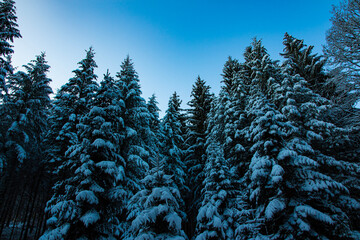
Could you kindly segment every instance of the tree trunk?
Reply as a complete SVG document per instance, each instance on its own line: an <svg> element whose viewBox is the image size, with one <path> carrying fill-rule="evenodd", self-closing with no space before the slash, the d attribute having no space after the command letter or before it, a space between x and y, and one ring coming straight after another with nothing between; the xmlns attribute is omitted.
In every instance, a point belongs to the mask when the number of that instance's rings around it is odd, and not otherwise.
<svg viewBox="0 0 360 240"><path fill-rule="evenodd" d="M16 223L22 208L23 198L24 200L25 191L23 191L20 198L16 213L14 220L14 223ZM12 228L11 235L10 234L10 239L12 239L12 237L14 234L14 232L16 224L14 224Z"/></svg>
<svg viewBox="0 0 360 240"><path fill-rule="evenodd" d="M35 217L33 213L35 202L37 198L38 194L39 185L41 180L42 173L42 169L39 169L38 176L36 180L34 189L32 189L30 196L33 196L32 199L29 214L29 216L27 220L24 236L24 239L27 239L28 233L31 223L31 216ZM33 192L34 194L34 195L32 194ZM31 227L32 229L32 226Z"/></svg>

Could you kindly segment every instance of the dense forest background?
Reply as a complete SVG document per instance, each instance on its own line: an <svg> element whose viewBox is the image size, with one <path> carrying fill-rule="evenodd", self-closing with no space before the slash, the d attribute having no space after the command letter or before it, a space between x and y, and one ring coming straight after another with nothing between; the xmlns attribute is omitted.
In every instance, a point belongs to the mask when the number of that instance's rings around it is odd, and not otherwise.
<svg viewBox="0 0 360 240"><path fill-rule="evenodd" d="M47 75L50 68L43 52L25 66L25 71L15 71L11 63L13 52L12 41L20 36L14 0L0 0L0 239L197 239L360 239L360 204L359 163L360 137L359 110L356 106L359 100L360 66L360 0L346 0L333 8L332 26L327 33L323 56L312 52L313 47L286 33L283 42L282 62L271 60L261 40L255 38L245 50L243 63L229 56L223 67L221 92L215 96L200 75L195 79L187 109L181 109L181 97L175 92L170 98L165 115L161 120L155 94L147 101L141 96L140 81L131 58L126 56L118 72L113 75L108 72L99 77L94 72L96 65L94 49L89 48L70 78L51 99L50 80Z"/></svg>

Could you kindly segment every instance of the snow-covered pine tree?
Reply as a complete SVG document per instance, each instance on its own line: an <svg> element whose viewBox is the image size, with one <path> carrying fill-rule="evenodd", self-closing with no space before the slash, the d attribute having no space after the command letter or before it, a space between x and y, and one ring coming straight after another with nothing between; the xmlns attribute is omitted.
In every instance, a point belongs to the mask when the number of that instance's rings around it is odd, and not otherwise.
<svg viewBox="0 0 360 240"><path fill-rule="evenodd" d="M244 177L248 170L252 156L250 149L253 146L251 140L248 136L248 131L252 122L257 117L253 114L248 114L255 97L260 93L263 97L272 95L273 88L269 83L268 79L276 80L280 78L280 70L277 65L277 62L270 59L266 49L262 44L261 40L254 39L250 46L246 48L244 55L245 61L240 67L237 78L238 85L231 97L229 107L226 112L225 129L226 137L224 143L225 157L229 162L231 172L234 180L234 187L237 191L237 197L241 198L234 201L234 209L244 208L244 206L240 206L239 203L247 189Z"/></svg>
<svg viewBox="0 0 360 240"><path fill-rule="evenodd" d="M307 87L308 82L298 75L293 76L285 70L282 84L284 88L285 104L281 110L292 127L286 136L284 148L279 153L277 157L278 162L284 171L282 175L283 182L282 189L285 204L275 204L276 208L283 208L279 217L278 228L273 233L273 238L308 238L355 239L359 237L357 228L353 221L359 216L354 218L353 212L359 212L360 206L356 196L354 197L348 181L358 184L357 176L360 166L337 160L331 156L326 155L318 146L324 144L324 139L333 134L339 134L339 129L330 123L323 121L320 116L326 108L327 101Z"/></svg>
<svg viewBox="0 0 360 240"><path fill-rule="evenodd" d="M159 112L161 111L158 106L158 101L156 100L156 96L154 93L149 99L147 103L147 108L150 114L151 114L150 127L151 131L156 135L159 140L160 137L160 121Z"/></svg>
<svg viewBox="0 0 360 240"><path fill-rule="evenodd" d="M212 135L208 137L221 143L225 143L226 135L225 130L227 123L234 120L235 116L230 110L232 103L232 98L237 89L239 85L239 77L240 65L237 59L232 59L230 56L224 65L222 77L223 77L222 83L224 83L218 97L214 98L208 118L207 133Z"/></svg>
<svg viewBox="0 0 360 240"><path fill-rule="evenodd" d="M71 146L67 152L68 159L67 164L72 177L65 180L65 192L58 195L49 202L48 211L51 217L47 220L48 229L41 239L57 239L62 238L81 239L118 239L124 232L124 210L126 205L127 195L125 172L125 161L121 154L120 148L125 138L124 123L121 117L124 107L121 97L120 91L113 78L107 73L89 107L90 111L83 116L77 125L78 131L78 144Z"/></svg>
<svg viewBox="0 0 360 240"><path fill-rule="evenodd" d="M2 107L8 122L4 126L6 129L6 142L5 147L7 158L6 165L14 172L16 167L33 163L25 163L29 160L28 158L36 157L45 133L47 129L48 119L48 112L50 105L50 95L52 91L49 85L51 80L46 75L50 67L45 60L45 54L43 53L27 65L24 65L26 72L19 71L11 77L8 82L9 90L9 97Z"/></svg>
<svg viewBox="0 0 360 240"><path fill-rule="evenodd" d="M265 65L263 64L262 63L263 59L267 57L268 56L267 49L263 46L262 41L255 38L254 38L250 46L246 47L244 54L244 60L245 58L244 66L242 70L242 75L247 77L244 79L248 79L250 84L252 81L252 79L254 79L259 71L259 67L260 68ZM267 85L266 84L265 80L268 80L267 76L264 75L259 84L261 91L266 92Z"/></svg>
<svg viewBox="0 0 360 240"><path fill-rule="evenodd" d="M18 29L16 13L15 2L11 0L5 0L0 2L0 140L0 178L5 166L5 158L4 154L5 150L5 137L8 123L6 106L3 104L6 100L8 90L6 84L6 77L13 73L13 68L10 62L10 58L12 53L14 52L11 44L15 38L21 38L20 32Z"/></svg>
<svg viewBox="0 0 360 240"><path fill-rule="evenodd" d="M326 60L322 57L312 53L314 46L309 46L305 45L303 41L295 38L287 33L285 33L284 38L283 44L285 47L284 52L279 54L285 58L285 62L284 63L291 67L292 73L293 75L298 74L305 79L308 83L308 87L317 93L325 97L330 97L334 95L334 86L325 86L328 76L325 74L324 67Z"/></svg>
<svg viewBox="0 0 360 240"><path fill-rule="evenodd" d="M53 189L53 194L47 205L46 211L50 217L48 223L48 229L42 238L46 238L50 234L60 233L60 236L68 234L69 226L66 221L69 221L75 216L69 215L68 207L75 202L69 202L73 189L70 184L73 179L77 177L74 173L79 159L70 158L72 151L68 151L70 147L76 147L79 143L77 127L82 117L89 113L93 99L99 86L96 82L97 77L94 72L97 66L94 57L94 51L91 47L86 53L86 57L78 63L80 67L72 72L76 75L68 81L69 82L62 86L56 95L53 105L51 119L51 126L47 136L47 142L49 158L49 163L50 169L53 173L55 182ZM56 223L55 218L60 221Z"/></svg>
<svg viewBox="0 0 360 240"><path fill-rule="evenodd" d="M163 137L161 122L159 115L160 109L159 109L155 94L153 94L149 99L146 105L148 110L150 114L149 126L151 131L152 137L153 138L155 142L151 143L151 146L150 155L155 156L160 153L161 145L161 140Z"/></svg>
<svg viewBox="0 0 360 240"><path fill-rule="evenodd" d="M152 117L147 107L146 102L142 96L138 76L133 63L129 56L127 56L121 65L121 71L117 73L116 78L117 76L116 82L120 89L121 94L123 97L125 110L122 116L126 133L125 136L124 143L121 148L126 164L126 173L128 177L128 187L133 195L134 194L141 189L141 180L145 175L146 172L157 154L156 137L152 131L150 126Z"/></svg>
<svg viewBox="0 0 360 240"><path fill-rule="evenodd" d="M0 104L3 100L3 94L7 94L7 89L5 79L7 76L13 72L13 68L10 62L10 58L14 51L13 51L11 43L13 42L15 38L22 38L16 22L17 21L16 12L15 2L12 0L2 0L0 3Z"/></svg>
<svg viewBox="0 0 360 240"><path fill-rule="evenodd" d="M184 240L188 239L182 228L182 221L184 214L181 209L179 203L181 196L179 191L171 176L166 174L163 170L163 168L166 163L159 159L156 160L155 167L150 170L142 181L145 188L136 193L130 200L128 221L131 221L131 225L125 239L130 240L139 240L143 239L152 240L166 240L170 239L177 240Z"/></svg>
<svg viewBox="0 0 360 240"><path fill-rule="evenodd" d="M94 57L95 54L93 48L86 51L86 57L78 63L79 68L73 71L75 76L69 79L67 83L63 85L57 93L54 100L51 117L51 127L47 137L47 143L50 147L49 148L50 162L56 166L53 171L62 170L56 168L63 163L65 153L69 147L77 143L77 131L76 126L83 115L88 113L90 105L89 104L93 99L98 86L97 81L96 83L97 75L93 72L97 66Z"/></svg>
<svg viewBox="0 0 360 240"><path fill-rule="evenodd" d="M192 98L188 104L191 107L188 110L188 129L185 140L187 145L190 146L187 149L185 162L188 170L188 179L187 184L190 188L192 195L188 197L187 212L189 224L188 236L191 238L193 234L197 213L201 199L201 188L204 177L205 155L206 127L208 118L207 118L211 108L211 103L213 99L213 94L210 93L210 88L203 79L198 76L192 89L191 96Z"/></svg>
<svg viewBox="0 0 360 240"><path fill-rule="evenodd" d="M174 104L175 111L179 113L179 120L181 124L181 135L184 140L186 139L187 129L188 131L187 124L187 116L185 110L181 108L182 100L181 100L179 95L175 92L173 93L175 94L173 97L173 106ZM184 141L183 144L181 146L182 149L187 149L188 147ZM185 159L186 155L186 153L184 156ZM175 96L176 94L176 98Z"/></svg>
<svg viewBox="0 0 360 240"><path fill-rule="evenodd" d="M273 78L279 80L281 79L281 71L278 65L278 61L274 61L270 58L266 48L263 46L262 41L255 38L252 42L251 45L246 48L244 55L245 61L244 66L241 72L242 78L249 84L253 84L253 79L258 79L256 84L259 89L266 95L268 95L270 90L268 82L270 78Z"/></svg>
<svg viewBox="0 0 360 240"><path fill-rule="evenodd" d="M245 136L247 126L249 125L245 111L249 96L249 86L244 64L240 64L235 68L230 68L235 60L230 59L225 63L223 71L223 81L225 84L222 88L218 97L213 102L208 121L207 130L207 144L206 142L207 151L211 148L213 143L216 142L221 145L229 173L227 173L230 183L227 189L227 209L226 218L228 219L227 226L229 233L233 232L236 228L238 219L240 215L239 208L240 197L244 195L240 188L240 181L246 171L246 168L249 164L248 142ZM228 85L234 86L229 90ZM232 82L232 84L226 84L226 82ZM228 237L228 239L233 239L233 237Z"/></svg>
<svg viewBox="0 0 360 240"><path fill-rule="evenodd" d="M210 143L206 149L207 155L205 166L205 178L203 184L203 198L198 212L195 239L198 240L217 240L234 239L233 231L231 227L233 223L233 211L229 208L229 203L231 184L229 171L227 162L225 160L223 150L219 144L210 139Z"/></svg>
<svg viewBox="0 0 360 240"><path fill-rule="evenodd" d="M244 117L236 118L236 116L241 116L244 110L245 106L239 104L243 99L238 99L234 97L238 95L235 90L230 97L228 92L223 89L221 89L219 96L213 100L211 110L208 116L206 150L208 153L213 152L215 144L219 145L217 150L223 152L219 155L225 159L227 171L226 175L230 183L227 187L226 206L228 209L226 213L227 225L227 232L226 236L231 236L236 224L236 222L232 220L239 214L237 209L238 195L244 194L239 192L238 186L240 175L241 175L239 170L245 166L246 152L242 144L244 139L241 134L241 127L245 128ZM207 161L209 161L209 153L207 156ZM202 191L205 191L203 183L203 187ZM226 153L222 149L226 149Z"/></svg>
<svg viewBox="0 0 360 240"><path fill-rule="evenodd" d="M188 187L186 185L185 163L183 162L184 150L182 147L184 144L184 140L182 137L180 115L179 109L177 108L178 96L175 92L170 98L168 105L168 108L164 117L161 122L163 135L161 153L164 161L164 165L163 169L165 173L171 175L174 182L177 186L181 194L184 195L188 191ZM184 207L184 203L182 199L180 203L182 207Z"/></svg>
<svg viewBox="0 0 360 240"><path fill-rule="evenodd" d="M225 91L221 90L219 94L219 96L213 98L213 99L210 111L208 115L207 134L209 139L213 139L219 142L220 143L225 142L225 136L224 132L225 126L225 112L228 107L229 101L229 97L227 93Z"/></svg>
<svg viewBox="0 0 360 240"><path fill-rule="evenodd" d="M237 79L241 68L240 64L237 59L233 59L233 58L229 56L227 61L225 63L223 68L223 72L222 76L223 78L222 83L223 81L224 85L222 88L230 95L234 92L238 85Z"/></svg>
<svg viewBox="0 0 360 240"><path fill-rule="evenodd" d="M283 146L283 140L290 128L286 122L285 116L279 112L273 104L260 92L251 95L247 113L253 120L250 126L247 130L247 138L251 141L252 145L249 151L252 153L251 160L248 170L242 180L245 198L241 197L242 202L240 202L241 210L238 221L236 232L237 239L244 239L245 237L249 239L264 238L269 235L276 228L278 223L276 219L281 211L285 208L285 202L282 190L282 176L284 173L283 167L279 163L277 157Z"/></svg>
<svg viewBox="0 0 360 240"><path fill-rule="evenodd" d="M270 79L280 79L280 70L277 65L277 61L272 61L267 53L267 49L263 46L261 40L254 39L249 47L247 47L244 54L245 62L239 65L239 70L236 76L236 87L231 96L225 114L225 127L224 131L225 135L224 144L225 158L229 161L231 172L233 172L236 179L240 180L243 176L249 163L250 156L249 149L251 145L245 136L246 132L252 121L251 115L246 113L246 108L248 107L250 99L254 93L251 91L260 91L267 95L272 95L272 89L267 81Z"/></svg>
<svg viewBox="0 0 360 240"><path fill-rule="evenodd" d="M43 143L45 134L48 128L51 88L49 85L51 81L47 76L50 67L45 59L45 55L43 52L28 64L24 66L26 72L20 71L13 75L8 80L8 85L9 89L8 98L2 106L6 117L6 122L3 126L6 130L5 139L5 147L1 155L4 154L4 174L1 178L0 185L1 210L0 227L0 236L6 219L15 219L15 221L23 221L23 226L21 232L22 236L26 239L31 220L34 223L36 217L31 215L35 204L44 204L37 199L40 187L41 177L44 173L44 162L45 156ZM13 210L16 206L18 212L15 216ZM21 213L22 219L16 217ZM27 201L27 204L21 203L21 201Z"/></svg>
<svg viewBox="0 0 360 240"><path fill-rule="evenodd" d="M220 92L219 97L218 110L223 109L223 110L215 114L219 117L217 125L223 125L222 135L222 139L219 139L219 143L223 143L225 158L229 163L229 168L232 174L234 180L240 178L243 174L243 169L246 164L248 158L247 153L248 144L244 136L244 130L249 124L245 113L245 109L248 101L249 93L249 77L247 76L246 69L247 69L245 64L239 64L237 61L229 59L224 65L223 74L223 83L225 83ZM230 91L227 82L232 82L232 87ZM237 66L230 69L227 67L233 65Z"/></svg>
<svg viewBox="0 0 360 240"><path fill-rule="evenodd" d="M265 222L265 218L263 210L269 202L269 198L276 194L264 189L270 186L272 165L276 165L274 158L282 136L279 125L285 125L277 121L284 122L284 118L266 98L272 96L274 83L268 81L280 78L280 70L275 62L270 59L265 48L260 41L254 39L251 45L246 49L245 56L245 62L239 75L240 83L237 90L237 95L233 101L233 108L237 108L240 113L236 123L237 127L235 142L242 151L240 151L229 158L231 165L234 169L238 168L235 175L238 181L237 192L237 196L234 206L237 210L236 223L236 239L256 238L261 236L261 231L266 227ZM256 199L256 193L261 196ZM263 164L264 162L273 164ZM276 189L277 185L272 188Z"/></svg>
<svg viewBox="0 0 360 240"><path fill-rule="evenodd" d="M359 94L354 85L347 80L342 79L341 73L334 71L336 72L335 76L329 77L335 73L326 73L324 65L326 61L323 57L312 53L313 46L307 47L303 42L303 40L299 40L290 35L285 34L284 41L284 53L280 54L286 58L284 64L287 69L292 75L299 74L307 83L308 88L326 98L330 99L329 107L326 111L322 111L324 119L341 127L348 127L357 126L359 118L357 111L353 106L359 97ZM333 152L339 157L344 159L346 158L352 161L358 161L354 159L355 155L359 154L359 141L356 140L360 134L357 129L348 129L354 132L353 134L348 133L352 138L351 142L347 141L346 146L339 144L340 146ZM334 141L334 139L326 139L329 141Z"/></svg>
<svg viewBox="0 0 360 240"><path fill-rule="evenodd" d="M48 126L49 109L51 104L50 97L52 90L49 85L51 81L47 76L50 67L45 59L45 52L40 55L36 56L36 60L32 60L28 65L24 65L26 72L19 71L10 78L8 82L9 86L9 98L4 107L8 110L8 116L12 119L9 123L6 137L7 141L6 146L8 150L9 165L14 164L18 166L24 164L27 158L35 157L39 151L42 142ZM28 164L33 165L33 162Z"/></svg>
<svg viewBox="0 0 360 240"><path fill-rule="evenodd" d="M317 118L335 124L340 127L331 126L321 142L313 146L318 150L324 154L338 159L342 159L348 162L358 162L359 146L359 130L355 127L358 123L358 117L357 110L353 106L354 102L358 99L358 92L355 88L354 82L343 79L342 73L335 70L335 73L326 73L324 65L326 61L322 57L312 53L313 46L308 47L301 41L285 33L284 42L285 48L282 54L287 59L284 63L288 73L295 74L299 74L308 83L304 85L309 88L314 92L326 97L332 101L326 101L327 109L321 111ZM345 180L340 176L349 175L351 180L346 180L348 189L354 194L359 192L353 188L358 184L358 180L353 178L352 174L347 174L343 167L342 173L338 172L331 176L337 179ZM351 169L349 172L353 172Z"/></svg>

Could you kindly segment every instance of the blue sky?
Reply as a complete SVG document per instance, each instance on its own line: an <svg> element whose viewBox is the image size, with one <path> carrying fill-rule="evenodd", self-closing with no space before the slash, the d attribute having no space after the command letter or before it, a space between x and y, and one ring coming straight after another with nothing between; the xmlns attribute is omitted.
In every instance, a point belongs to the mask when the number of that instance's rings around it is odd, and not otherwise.
<svg viewBox="0 0 360 240"><path fill-rule="evenodd" d="M169 96L176 90L185 103L189 102L192 85L198 74L208 82L213 92L218 93L220 86L222 67L229 55L241 60L245 47L249 45L253 37L261 38L273 59L280 59L279 52L283 50L282 42L283 34L287 32L311 45L315 45L315 51L321 53L323 44L325 44L325 32L330 27L331 5L338 5L339 0L306 0L300 1L278 0L239 1L221 0L166 1L159 0L16 0L18 22L23 38L15 41L15 53L13 57L13 66L20 66L27 63L42 51L46 52L48 61L51 67L49 76L53 79L52 86L55 91L73 75L71 71L77 68L77 64L85 55L85 49L93 46L96 53L95 59L99 67L96 71L100 81L107 68L114 75L119 71L121 63L127 54L134 60L135 68L139 74L144 98L147 99L153 92L157 95L163 115L166 109Z"/></svg>

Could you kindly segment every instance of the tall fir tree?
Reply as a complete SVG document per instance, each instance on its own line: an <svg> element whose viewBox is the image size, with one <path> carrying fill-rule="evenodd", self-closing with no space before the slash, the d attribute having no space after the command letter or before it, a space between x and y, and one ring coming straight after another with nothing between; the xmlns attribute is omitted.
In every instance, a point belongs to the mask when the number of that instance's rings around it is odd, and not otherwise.
<svg viewBox="0 0 360 240"><path fill-rule="evenodd" d="M46 176L44 176L45 154L44 137L49 126L49 109L51 104L50 97L52 91L49 85L51 81L47 76L50 67L45 59L45 55L43 52L28 64L24 66L26 72L20 71L10 77L8 80L9 87L8 98L2 106L7 122L2 126L6 129L4 150L0 154L4 160L4 175L1 174L0 189L1 208L0 229L0 237L4 226L6 219L17 219L20 212L21 213L22 221L21 237L27 238L29 230L30 222L36 219L33 212L35 207L42 207L43 202L38 200L38 196L47 194L40 192L40 184ZM27 205L21 202L27 200ZM18 213L14 213L15 207ZM25 197L22 193L26 193Z"/></svg>
<svg viewBox="0 0 360 240"><path fill-rule="evenodd" d="M271 231L278 223L276 219L285 206L281 188L282 176L284 172L283 168L279 164L277 157L283 146L283 140L290 128L286 122L285 116L281 114L269 100L262 94L258 93L257 95L252 95L247 109L247 113L253 120L247 131L246 137L250 140L252 146L249 150L251 153L251 158L248 170L243 177L242 182L242 187L245 198L241 198L240 206L242 206L241 213L239 217L238 224L236 231L237 237L241 239L241 236L248 236L250 239L258 237L264 237L269 233L266 231Z"/></svg>
<svg viewBox="0 0 360 240"><path fill-rule="evenodd" d="M349 188L331 173L335 171L338 175L347 168L348 175L355 176L358 170L356 165L349 166L346 162L340 161L326 154L319 145L324 144L324 139L333 134L339 134L339 129L332 124L321 119L321 112L325 110L328 101L317 94L307 87L307 82L298 75L292 76L285 72L283 83L284 89L285 103L281 110L292 127L285 139L284 149L279 152L277 158L284 171L283 177L284 181L282 193L286 198L286 203L281 213L287 216L282 218L282 222L274 236L278 237L311 238L319 238L356 239L358 234L352 226L350 213L360 206L357 200L349 194Z"/></svg>
<svg viewBox="0 0 360 240"><path fill-rule="evenodd" d="M249 85L245 64L240 64L236 61L237 68L228 68L232 66L231 62L236 60L229 59L224 66L223 73L223 86L217 99L213 103L209 118L207 129L207 151L210 151L211 143L216 142L221 145L220 148L222 150L229 173L227 175L231 185L227 187L226 211L227 225L227 235L232 234L237 225L240 213L239 207L240 197L244 194L241 190L240 186L241 180L249 163L248 159L250 155L248 150L249 146L248 140L245 136L249 122L245 110L249 100ZM233 81L233 87L229 88L225 81ZM227 237L231 239L233 237Z"/></svg>
<svg viewBox="0 0 360 240"><path fill-rule="evenodd" d="M268 55L267 50L263 45L261 40L254 38L250 46L246 47L244 54L244 58L245 60L241 75L247 77L243 79L247 79L251 84L253 79L255 78L257 73L259 73L259 68L264 67L264 65L262 62ZM262 91L265 91L267 86L265 80L267 80L267 76L264 76L261 80L259 86Z"/></svg>
<svg viewBox="0 0 360 240"><path fill-rule="evenodd" d="M307 82L306 86L316 93L325 98L330 100L327 104L327 109L322 112L321 118L342 128L346 128L347 132L343 129L341 134L347 136L340 139L335 136L327 137L325 146L332 145L332 148L325 147L321 150L325 151L332 150L329 154L341 159L346 159L353 162L357 161L355 156L359 153L359 141L357 141L359 134L358 129L353 127L357 126L358 118L358 111L353 107L358 98L358 92L354 87L353 83L344 80L342 74L336 70L330 73L325 71L325 58L316 54L312 54L313 46L306 46L302 40L297 39L286 33L284 39L283 43L285 47L284 52L280 54L285 57L284 67L293 75L297 74L302 77ZM352 139L344 141L349 137Z"/></svg>
<svg viewBox="0 0 360 240"><path fill-rule="evenodd" d="M232 190L228 164L224 157L224 152L220 145L216 140L210 139L210 142L207 148L207 158L205 166L205 178L203 184L203 199L197 216L196 233L196 240L234 239L232 227L233 221L233 211L230 206L231 188Z"/></svg>
<svg viewBox="0 0 360 240"><path fill-rule="evenodd" d="M87 114L89 114L98 86L96 81L97 77L94 72L97 66L94 57L94 51L91 47L86 53L86 57L78 63L80 67L72 72L76 75L68 81L69 82L62 86L55 97L54 106L52 110L52 125L47 137L47 145L51 147L48 149L50 170L53 171L55 183L53 189L53 195L47 204L46 211L50 217L47 222L47 230L42 238L45 239L51 236L66 238L69 234L73 234L80 236L83 232L85 224L77 233L76 226L80 221L79 214L74 197L76 191L76 181L82 173L75 174L75 172L81 162L79 158L82 157L84 161L89 157L80 154L73 153L74 149L80 148L83 139L79 139L77 127L81 120Z"/></svg>
<svg viewBox="0 0 360 240"><path fill-rule="evenodd" d="M165 164L161 159L157 159L153 168L148 172L143 180L144 189L139 191L131 198L129 206L130 212L128 219L131 223L125 239L131 240L136 239L162 240L171 239L185 240L188 239L182 227L182 220L184 216L179 203L181 196L177 186L172 179L172 176L168 175L162 170Z"/></svg>
<svg viewBox="0 0 360 240"><path fill-rule="evenodd" d="M15 3L13 0L4 0L0 2L0 104L3 100L4 94L8 93L7 92L6 81L6 77L13 73L13 68L10 62L10 58L14 51L12 45L11 45L15 38L21 38L20 32L18 28Z"/></svg>
<svg viewBox="0 0 360 240"><path fill-rule="evenodd" d="M236 237L240 239L245 236L250 237L257 237L252 233L258 231L264 219L258 211L259 205L254 204L253 200L255 195L251 195L252 191L257 192L261 190L265 192L262 187L266 174L270 175L269 169L265 169L272 166L261 166L262 162L268 160L271 150L268 145L261 150L263 145L270 144L273 140L277 145L277 139L272 136L279 133L271 129L271 127L276 128L275 119L276 113L267 100L270 96L272 92L271 84L268 83L270 79L280 79L280 70L275 62L270 59L265 48L260 40L254 39L250 46L246 48L245 55L245 61L239 78L241 83L238 88L237 94L233 100L233 104L241 114L236 118L237 128L235 134L235 142L241 151L227 151L234 156L229 158L237 181L237 197L233 207L238 210L236 218ZM262 197L262 201L267 201L267 197ZM263 177L259 176L263 173Z"/></svg>
<svg viewBox="0 0 360 240"><path fill-rule="evenodd" d="M187 115L186 110L185 110L181 107L182 101L179 95L178 95L175 90L173 97L173 100L175 111L179 113L179 120L181 124L181 134L183 139L186 140L186 136L188 128L187 125ZM184 141L184 143L182 146L182 149L186 149L188 147Z"/></svg>
<svg viewBox="0 0 360 240"><path fill-rule="evenodd" d="M26 159L39 152L39 148L42 142L48 126L49 109L51 105L50 96L52 92L50 85L51 80L47 76L50 67L45 59L45 53L43 53L27 65L23 65L27 72L18 72L9 79L9 87L10 93L9 98L4 107L7 109L8 116L12 119L9 123L8 127L6 148L8 149L9 164L22 165ZM31 155L28 151L33 151Z"/></svg>
<svg viewBox="0 0 360 240"><path fill-rule="evenodd" d="M218 106L214 107L222 111L215 114L218 118L217 125L223 125L223 129L220 132L222 136L220 142L223 143L225 158L229 163L229 167L232 174L235 179L239 179L242 174L245 163L246 165L247 153L247 143L244 137L244 130L249 124L245 113L245 109L248 101L249 89L249 80L246 72L247 66L246 64L240 64L235 62L237 67L233 69L231 74L233 85L232 90L228 89L226 82L229 71L228 67L230 59L225 63L223 71L223 83L225 83L220 92Z"/></svg>
<svg viewBox="0 0 360 240"><path fill-rule="evenodd" d="M335 159L327 155L330 151L324 152L321 146L326 138L333 134L345 133L330 123L323 121L321 113L329 102L307 87L308 82L294 72L289 63L285 64L281 73L276 64L269 60L264 47L256 44L246 50L246 63L252 83L250 88L249 102L246 109L247 117L252 123L246 130L248 139L253 143L250 149L252 156L250 165L242 179L243 194L239 202L240 213L237 220L239 224L235 232L237 239L270 238L278 239L295 238L345 238L356 238L357 231L349 227L354 218L350 213L349 209L357 209L359 203L349 193L350 187L341 182L331 170L332 166L337 166L337 175L348 168L350 179L356 182L355 176L357 167ZM342 199L340 204L334 199L338 198ZM343 204L352 200L352 204Z"/></svg>
<svg viewBox="0 0 360 240"><path fill-rule="evenodd" d="M285 33L283 44L285 46L284 51L281 55L285 58L284 64L290 65L293 72L293 74L298 74L305 79L308 83L308 87L312 89L315 92L325 97L330 97L334 95L333 86L326 86L328 76L326 75L324 70L325 60L323 57L312 53L314 46L306 46L303 41L295 38L287 33Z"/></svg>
<svg viewBox="0 0 360 240"><path fill-rule="evenodd" d="M49 210L51 217L47 223L51 228L43 235L42 239L57 238L113 239L119 238L124 232L124 212L127 196L125 169L125 161L121 154L120 148L125 137L124 124L121 116L124 109L120 92L113 78L107 73L89 107L90 111L83 116L77 126L79 143L71 146L67 152L69 159L68 163L73 177L66 180L65 194L57 198Z"/></svg>
<svg viewBox="0 0 360 240"><path fill-rule="evenodd" d="M20 32L18 28L16 13L15 2L11 0L1 1L0 4L0 114L0 169L0 175L4 171L5 157L4 155L5 139L7 129L6 126L8 122L5 103L7 100L8 87L6 85L6 78L13 73L13 68L10 61L10 58L14 51L11 44L15 38L21 38Z"/></svg>
<svg viewBox="0 0 360 240"><path fill-rule="evenodd" d="M151 115L150 127L152 131L157 137L158 139L160 136L160 121L159 112L161 111L158 106L158 102L154 93L149 99L147 103L147 108L149 112Z"/></svg>
<svg viewBox="0 0 360 240"><path fill-rule="evenodd" d="M201 199L201 187L204 179L205 153L206 128L208 117L211 107L213 96L210 92L210 87L206 85L206 82L198 76L192 90L191 96L192 98L188 104L190 106L188 119L188 129L185 142L188 146L186 159L185 159L188 171L188 185L190 188L192 196L188 196L188 219L190 226L188 235L191 237L194 231L193 226L196 220L196 216Z"/></svg>
<svg viewBox="0 0 360 240"><path fill-rule="evenodd" d="M237 87L238 83L237 80L239 73L241 69L241 66L237 59L233 59L233 58L229 56L228 59L224 65L223 70L223 72L222 76L223 78L222 82L224 83L223 89L230 95L234 92Z"/></svg>
<svg viewBox="0 0 360 240"><path fill-rule="evenodd" d="M268 82L270 78L273 78L279 80L281 79L281 73L280 69L278 65L278 61L274 61L270 58L266 48L263 46L262 41L255 38L252 42L251 45L246 48L244 55L245 61L241 76L248 85L254 85L253 81L256 79L256 86L266 95L268 95L270 90Z"/></svg>
<svg viewBox="0 0 360 240"><path fill-rule="evenodd" d="M157 154L154 150L156 147L156 136L151 130L151 122L152 116L148 109L144 98L142 98L138 75L134 68L134 64L128 55L121 65L121 71L117 73L116 77L117 77L116 81L124 100L124 104L125 110L123 114L124 125L126 133L123 146L120 148L123 154L126 162L126 173L128 177L128 186L133 195L142 188L140 182L144 175L151 165Z"/></svg>
<svg viewBox="0 0 360 240"><path fill-rule="evenodd" d="M178 96L175 92L170 98L166 112L161 124L162 124L163 137L162 142L162 150L161 152L163 156L165 164L163 169L166 174L173 176L173 182L177 185L179 189L181 194L184 195L188 191L188 187L186 185L186 167L183 161L185 151L181 148L184 144L184 139L182 138L180 114L179 110L177 107L178 100ZM184 203L185 202L181 201L182 207L184 207Z"/></svg>
<svg viewBox="0 0 360 240"><path fill-rule="evenodd" d="M69 79L67 83L60 88L55 97L53 104L51 119L52 124L47 139L48 145L52 147L49 148L50 161L54 164L61 165L66 152L70 146L77 143L77 131L76 126L83 115L87 113L89 110L90 103L93 99L98 86L97 81L96 83L97 76L94 72L97 65L94 59L95 51L91 48L86 51L86 57L78 63L79 68L73 71L75 76Z"/></svg>

